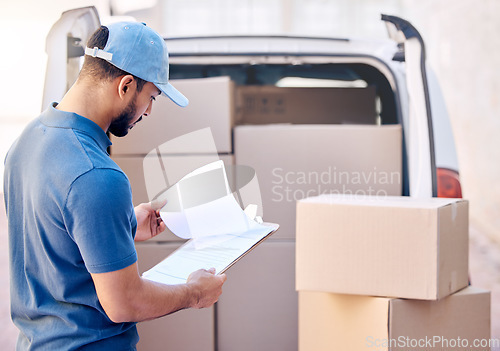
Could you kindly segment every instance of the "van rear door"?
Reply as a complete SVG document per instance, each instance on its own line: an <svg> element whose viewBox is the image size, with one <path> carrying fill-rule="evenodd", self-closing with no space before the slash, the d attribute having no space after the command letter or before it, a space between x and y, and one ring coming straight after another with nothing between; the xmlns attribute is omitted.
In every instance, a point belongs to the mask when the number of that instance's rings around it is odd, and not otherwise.
<svg viewBox="0 0 500 351"><path fill-rule="evenodd" d="M403 48L406 74L409 105L409 119L408 134L406 138L408 145L409 190L412 197L428 198L437 196L437 185L433 127L426 68L425 46L422 38L418 31L407 21L395 16L381 15L386 24L390 37L397 42Z"/></svg>
<svg viewBox="0 0 500 351"><path fill-rule="evenodd" d="M66 92L76 80L81 66L81 59L84 55L85 44L94 31L100 27L100 21L97 10L93 5L89 7L79 8L63 12L60 18L52 27L47 36L46 42L47 64L46 74L42 102L42 110L45 110L52 101L60 101Z"/></svg>

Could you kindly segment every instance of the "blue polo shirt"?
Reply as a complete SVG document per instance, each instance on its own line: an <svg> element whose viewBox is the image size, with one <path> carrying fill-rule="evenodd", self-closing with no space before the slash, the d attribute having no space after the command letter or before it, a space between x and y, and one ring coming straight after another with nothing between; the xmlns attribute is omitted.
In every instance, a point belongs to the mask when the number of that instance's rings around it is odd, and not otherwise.
<svg viewBox="0 0 500 351"><path fill-rule="evenodd" d="M133 240L137 225L132 200L130 184L126 176L108 155L107 148L111 143L102 129L92 121L76 114L56 110L54 104L28 125L9 151L5 161L4 192L8 220L11 282L11 312L13 321L20 330L17 346L17 350L134 350L138 339L135 323L114 323L108 318L99 302L90 273L102 273L122 269L136 262L137 258Z"/></svg>

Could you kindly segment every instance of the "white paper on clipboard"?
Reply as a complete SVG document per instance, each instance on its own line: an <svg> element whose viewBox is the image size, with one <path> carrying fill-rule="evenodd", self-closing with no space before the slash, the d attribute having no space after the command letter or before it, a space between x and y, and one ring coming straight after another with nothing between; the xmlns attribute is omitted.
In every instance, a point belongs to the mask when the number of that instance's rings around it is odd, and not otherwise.
<svg viewBox="0 0 500 351"><path fill-rule="evenodd" d="M223 273L242 257L277 230L280 225L268 223L260 223L247 214L253 211L243 211L231 193L222 161L217 161L197 169L184 177L162 195L160 200L167 199L167 203L160 211L161 218L172 232L179 237L189 240L164 260L143 274L144 278L166 284L178 284L185 283L190 274L199 269L208 269L214 267L217 275Z"/></svg>

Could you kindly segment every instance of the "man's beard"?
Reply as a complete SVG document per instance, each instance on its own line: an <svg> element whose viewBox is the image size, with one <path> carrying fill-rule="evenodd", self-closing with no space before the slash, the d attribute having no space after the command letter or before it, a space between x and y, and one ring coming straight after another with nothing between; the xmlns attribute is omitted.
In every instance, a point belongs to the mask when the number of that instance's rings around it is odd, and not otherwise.
<svg viewBox="0 0 500 351"><path fill-rule="evenodd" d="M136 103L137 93L133 99L121 113L113 120L108 129L109 132L117 137L123 137L128 134L129 131L133 125L130 124L135 117L136 113ZM137 122L141 119L141 117Z"/></svg>

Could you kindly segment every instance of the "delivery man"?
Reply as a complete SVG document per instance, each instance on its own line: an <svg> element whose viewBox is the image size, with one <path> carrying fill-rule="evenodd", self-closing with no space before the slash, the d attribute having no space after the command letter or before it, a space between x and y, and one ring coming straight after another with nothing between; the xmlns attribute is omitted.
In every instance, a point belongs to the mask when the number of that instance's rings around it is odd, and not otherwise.
<svg viewBox="0 0 500 351"><path fill-rule="evenodd" d="M192 273L185 284L166 286L139 277L134 242L148 239L165 230L165 225L150 204L142 204L134 209L129 181L124 173L109 157L107 149L111 144L105 132L122 137L142 118L147 118L157 95L165 95L182 107L187 105L188 100L168 82L168 54L164 40L144 23L124 22L97 29L87 44L85 60L78 79L58 104L54 103L27 127L12 146L5 160L4 192L8 220L11 282L11 312L13 321L20 331L17 344L17 350L134 350L138 341L136 322L157 318L185 308L202 308L212 306L221 294L226 275L214 275L214 270L200 270Z"/></svg>

